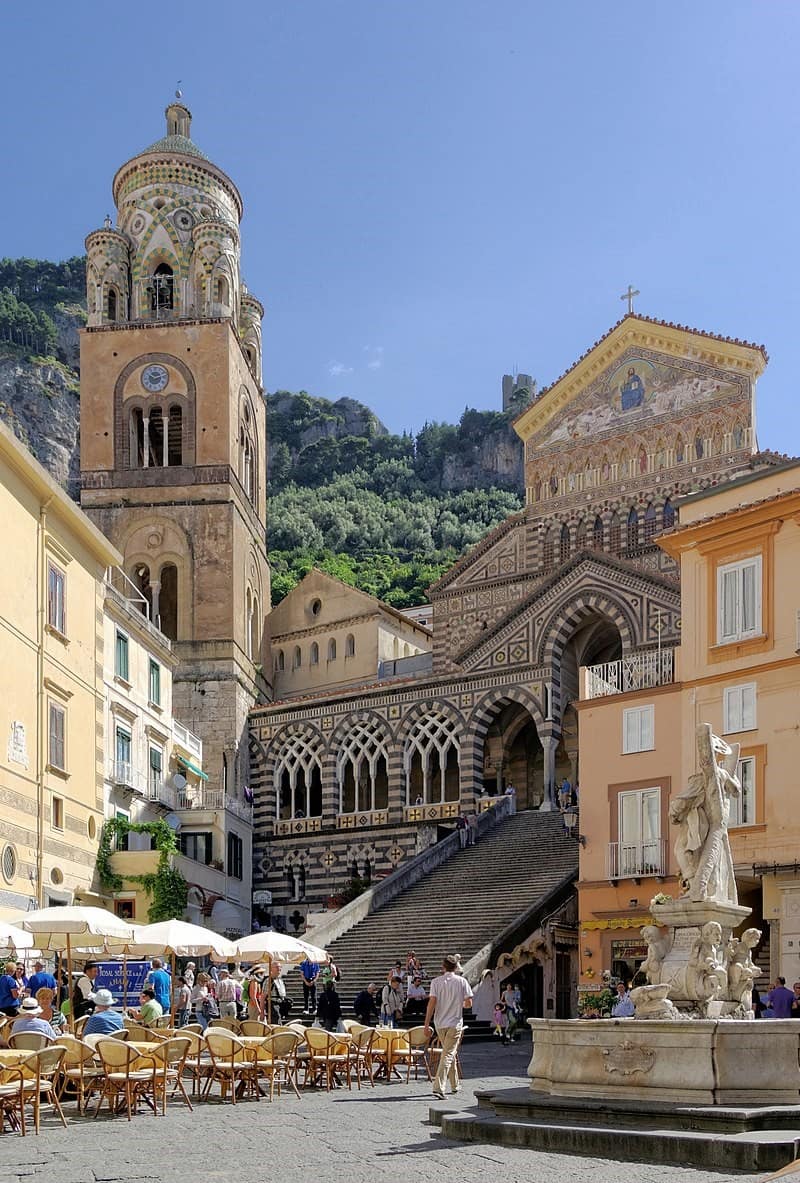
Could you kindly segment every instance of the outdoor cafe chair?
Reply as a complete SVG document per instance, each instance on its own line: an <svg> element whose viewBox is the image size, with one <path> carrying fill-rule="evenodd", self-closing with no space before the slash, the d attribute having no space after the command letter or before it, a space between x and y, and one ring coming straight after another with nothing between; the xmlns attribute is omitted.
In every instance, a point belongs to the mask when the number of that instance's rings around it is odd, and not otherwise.
<svg viewBox="0 0 800 1183"><path fill-rule="evenodd" d="M151 1036L151 1032L149 1028L132 1020L124 1019L124 1027L129 1033L128 1038L136 1042L145 1042L150 1041Z"/></svg>
<svg viewBox="0 0 800 1183"><path fill-rule="evenodd" d="M25 1103L25 1093L26 1079L20 1064L0 1066L0 1135L5 1132L5 1122L7 1118L12 1129L18 1129L22 1136L26 1136Z"/></svg>
<svg viewBox="0 0 800 1183"><path fill-rule="evenodd" d="M360 1091L362 1076L366 1075L373 1088L375 1087L374 1077L375 1054L373 1049L376 1033L373 1028L361 1027L357 1030L351 1028L350 1032L353 1037L350 1049L351 1066L355 1074L357 1085Z"/></svg>
<svg viewBox="0 0 800 1183"><path fill-rule="evenodd" d="M147 1091L152 1079L152 1063L150 1059L125 1042L108 1038L100 1040L95 1048L103 1069L103 1078L97 1105L93 1117L97 1118L104 1098L108 1098L110 1110L114 1113L118 1112L120 1103L125 1102L127 1117L130 1122L135 1102Z"/></svg>
<svg viewBox="0 0 800 1183"><path fill-rule="evenodd" d="M184 1063L184 1070L192 1080L192 1095L197 1096L201 1081L206 1081L213 1069L213 1064L203 1034L194 1031L189 1028L181 1028L181 1038L189 1040L189 1046Z"/></svg>
<svg viewBox="0 0 800 1183"><path fill-rule="evenodd" d="M87 1013L75 1021L74 1026L74 1031L77 1036L81 1037L84 1028L90 1016L91 1015Z"/></svg>
<svg viewBox="0 0 800 1183"><path fill-rule="evenodd" d="M124 1041L128 1041L131 1037L131 1033L129 1029L124 1027L121 1029L110 1033L110 1037L113 1038Z"/></svg>
<svg viewBox="0 0 800 1183"><path fill-rule="evenodd" d="M39 1051L45 1048L53 1042L48 1036L42 1033L29 1031L23 1031L15 1034L11 1034L8 1039L8 1044L10 1048L17 1050Z"/></svg>
<svg viewBox="0 0 800 1183"><path fill-rule="evenodd" d="M56 1084L65 1055L65 1047L54 1045L28 1055L18 1066L22 1069L24 1080L24 1092L23 1105L28 1104L32 1105L35 1133L39 1133L42 1100L49 1101L60 1118L62 1125L66 1128L67 1123L58 1098Z"/></svg>
<svg viewBox="0 0 800 1183"><path fill-rule="evenodd" d="M257 1100L261 1098L257 1083L255 1061L255 1050L246 1048L230 1031L208 1028L205 1034L205 1041L209 1051L211 1062L211 1067L203 1097L207 1097L215 1080L220 1082L221 1100L225 1100L228 1085L230 1084L232 1104L236 1103L238 1089L241 1085L244 1091L255 1091Z"/></svg>
<svg viewBox="0 0 800 1183"><path fill-rule="evenodd" d="M438 1037L434 1035L428 1049L428 1064L430 1072L433 1072L442 1053L442 1048L441 1043ZM457 1052L455 1059L456 1073L459 1080L463 1079L463 1071L459 1052Z"/></svg>
<svg viewBox="0 0 800 1183"><path fill-rule="evenodd" d="M61 1068L61 1073L58 1089L58 1098L62 1099L67 1087L75 1087L78 1113L82 1113L89 1098L98 1086L104 1075L102 1068L96 1064L94 1047L70 1035L59 1036L58 1046L64 1047L65 1055Z"/></svg>
<svg viewBox="0 0 800 1183"><path fill-rule="evenodd" d="M239 1026L241 1035L253 1037L255 1036L268 1035L272 1029L271 1025L259 1020L253 1020L247 1019L240 1022Z"/></svg>
<svg viewBox="0 0 800 1183"><path fill-rule="evenodd" d="M273 1100L274 1090L277 1082L278 1093L280 1097L280 1075L283 1067L280 1062L276 1061L272 1037L265 1037L256 1044L248 1049L254 1054L254 1067L256 1088L260 1091L260 1081L265 1080L269 1082L269 1091L268 1095L270 1102Z"/></svg>
<svg viewBox="0 0 800 1183"><path fill-rule="evenodd" d="M235 1034L241 1033L240 1028L240 1021L237 1019L217 1017L208 1025L218 1029L224 1029Z"/></svg>
<svg viewBox="0 0 800 1183"><path fill-rule="evenodd" d="M344 1074L348 1088L352 1087L350 1072L350 1054L341 1040L337 1040L335 1035L325 1030L317 1028L307 1028L305 1034L309 1054L307 1063L304 1083L316 1084L318 1080L325 1079L327 1092L331 1089L339 1072Z"/></svg>
<svg viewBox="0 0 800 1183"><path fill-rule="evenodd" d="M179 1029L182 1034L186 1032L194 1032L192 1033L202 1034L204 1029L203 1025L199 1023L187 1023Z"/></svg>
<svg viewBox="0 0 800 1183"><path fill-rule="evenodd" d="M182 1076L185 1062L191 1043L190 1039L175 1037L165 1041L148 1054L153 1063L152 1092L154 1108L157 1114L160 1099L162 1115L166 1115L167 1093L168 1086L172 1085L171 1098L179 1091L191 1112L193 1108L183 1085Z"/></svg>
<svg viewBox="0 0 800 1183"><path fill-rule="evenodd" d="M300 1044L300 1037L296 1032L287 1030L274 1030L264 1043L270 1047L273 1060L276 1066L282 1074L284 1081L291 1086L299 1099L300 1093L297 1084L297 1051Z"/></svg>
<svg viewBox="0 0 800 1183"><path fill-rule="evenodd" d="M407 1066L406 1082L409 1082L411 1069L413 1064L415 1075L415 1081L419 1076L419 1069L421 1064L425 1069L428 1080L432 1080L428 1051L429 1038L426 1034L424 1026L418 1026L409 1029L406 1033L406 1039L396 1044L393 1053L393 1062L396 1064L405 1062Z"/></svg>

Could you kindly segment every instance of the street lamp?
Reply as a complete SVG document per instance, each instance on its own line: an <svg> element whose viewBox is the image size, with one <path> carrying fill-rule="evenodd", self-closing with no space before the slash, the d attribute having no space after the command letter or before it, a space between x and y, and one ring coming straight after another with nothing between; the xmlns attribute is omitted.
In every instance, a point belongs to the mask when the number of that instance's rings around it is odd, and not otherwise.
<svg viewBox="0 0 800 1183"><path fill-rule="evenodd" d="M574 833L578 823L579 815L577 807L571 805L563 811L562 816L566 832L571 836L574 836L582 846L586 846L587 838L583 835Z"/></svg>

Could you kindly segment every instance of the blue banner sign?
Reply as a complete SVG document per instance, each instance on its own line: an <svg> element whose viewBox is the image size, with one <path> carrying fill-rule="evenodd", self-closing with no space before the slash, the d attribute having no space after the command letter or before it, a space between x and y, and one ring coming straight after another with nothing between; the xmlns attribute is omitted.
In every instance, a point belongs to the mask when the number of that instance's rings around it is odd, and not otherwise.
<svg viewBox="0 0 800 1183"><path fill-rule="evenodd" d="M98 973L93 985L94 990L102 988L110 990L114 996L116 1006L139 1006L139 996L147 975L151 969L150 961L134 960L127 960L123 973L123 961L119 961L103 961L99 963ZM127 987L127 992L124 997L124 982Z"/></svg>

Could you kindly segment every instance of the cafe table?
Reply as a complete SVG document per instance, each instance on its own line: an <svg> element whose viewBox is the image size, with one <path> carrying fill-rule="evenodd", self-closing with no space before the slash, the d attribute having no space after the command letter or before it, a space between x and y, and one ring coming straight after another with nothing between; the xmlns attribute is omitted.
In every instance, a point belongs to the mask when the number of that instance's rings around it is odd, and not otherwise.
<svg viewBox="0 0 800 1183"><path fill-rule="evenodd" d="M394 1060L396 1051L400 1045L407 1045L407 1029L383 1027L375 1027L376 1037L373 1043L373 1051L385 1053L385 1065L379 1069L376 1078L390 1081L393 1073L399 1077L394 1068Z"/></svg>

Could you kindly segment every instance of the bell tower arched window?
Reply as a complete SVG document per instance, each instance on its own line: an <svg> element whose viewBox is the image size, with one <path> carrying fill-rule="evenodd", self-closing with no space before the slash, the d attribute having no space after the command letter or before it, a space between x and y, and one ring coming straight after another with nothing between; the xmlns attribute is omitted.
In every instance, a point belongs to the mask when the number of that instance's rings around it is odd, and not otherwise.
<svg viewBox="0 0 800 1183"><path fill-rule="evenodd" d="M108 291L107 302L107 321L114 324L118 318L118 296L115 288L110 287Z"/></svg>
<svg viewBox="0 0 800 1183"><path fill-rule="evenodd" d="M178 632L178 572L175 564L166 564L161 568L160 577L159 612L159 619L157 623L164 634L171 640L177 640Z"/></svg>
<svg viewBox="0 0 800 1183"><path fill-rule="evenodd" d="M154 319L158 319L164 314L173 310L174 306L174 274L172 268L167 263L161 263L156 267L147 290L150 298L150 309Z"/></svg>
<svg viewBox="0 0 800 1183"><path fill-rule="evenodd" d="M251 502L255 503L257 494L257 459L255 426L252 413L247 402L243 398L241 408L239 435L239 471L240 481L247 497Z"/></svg>

